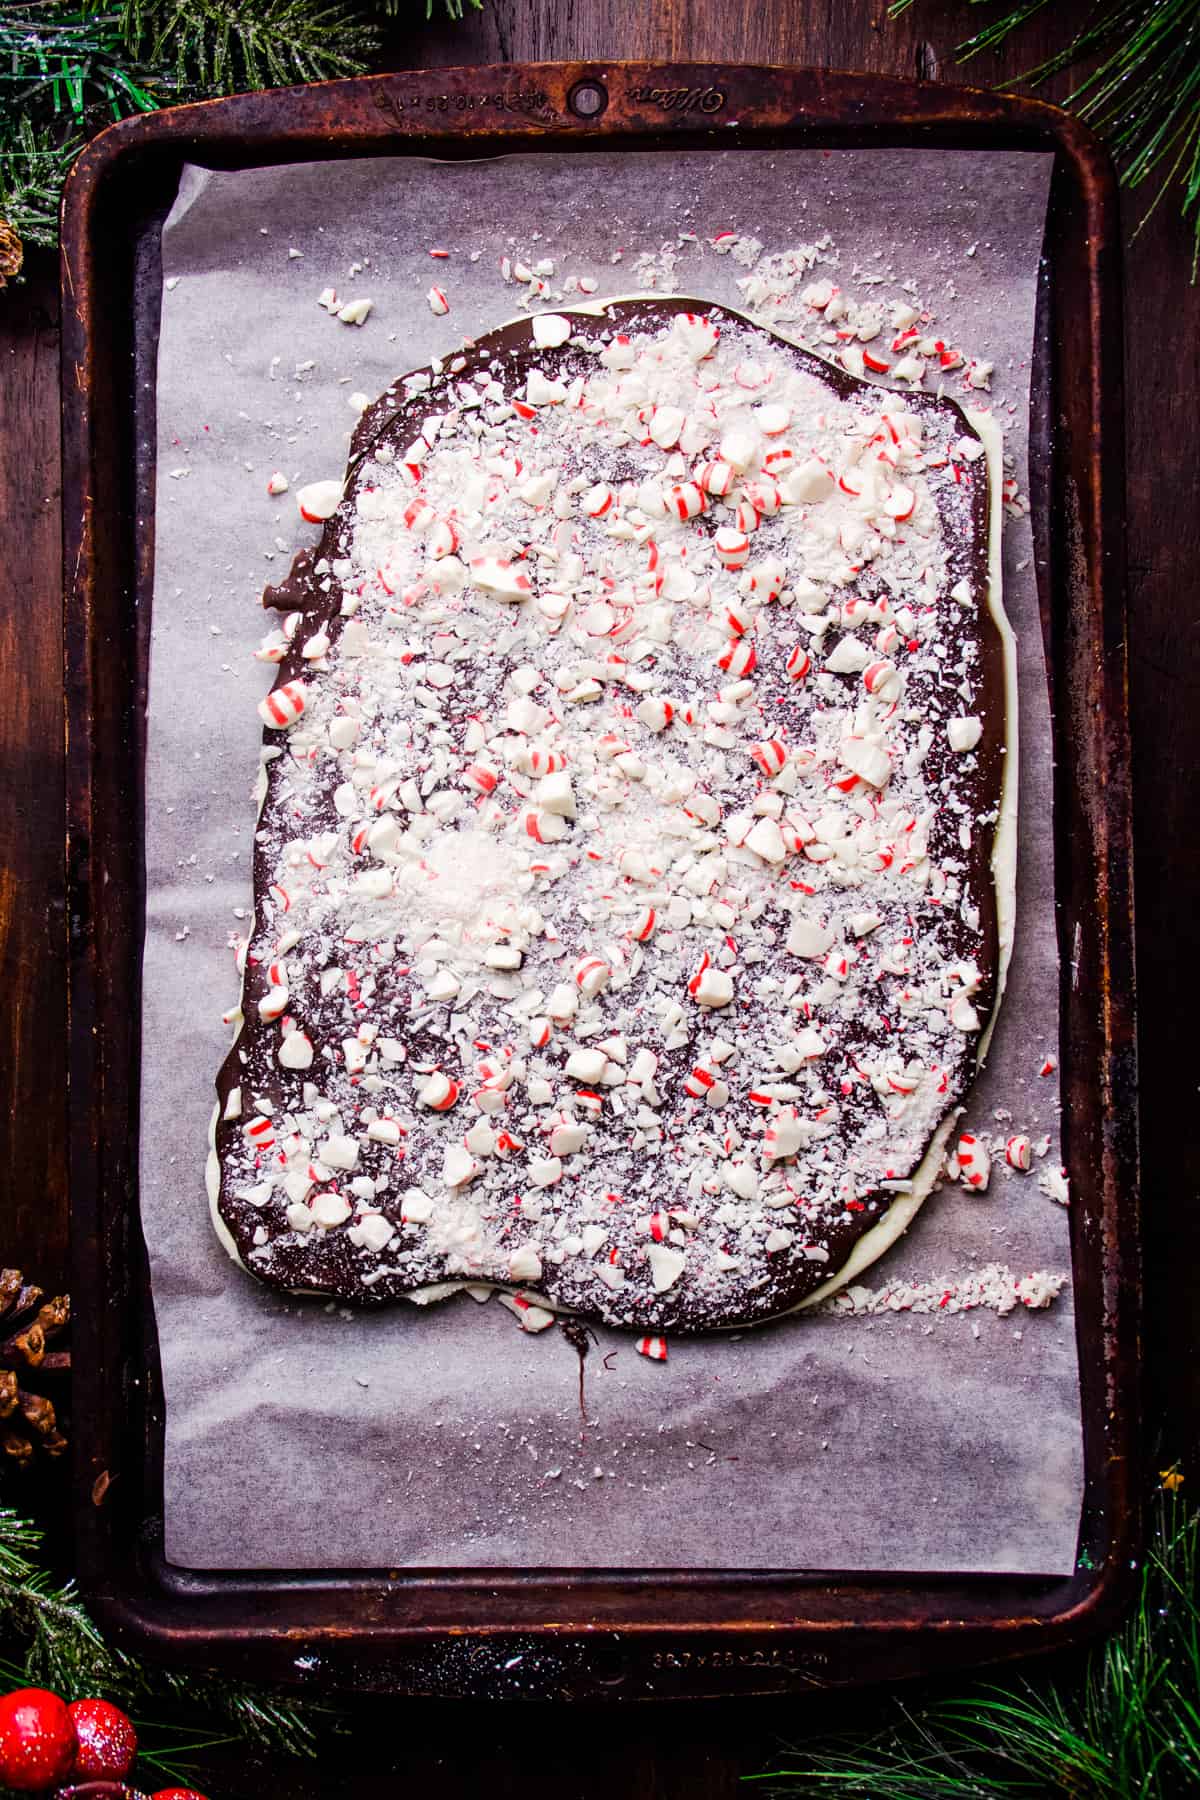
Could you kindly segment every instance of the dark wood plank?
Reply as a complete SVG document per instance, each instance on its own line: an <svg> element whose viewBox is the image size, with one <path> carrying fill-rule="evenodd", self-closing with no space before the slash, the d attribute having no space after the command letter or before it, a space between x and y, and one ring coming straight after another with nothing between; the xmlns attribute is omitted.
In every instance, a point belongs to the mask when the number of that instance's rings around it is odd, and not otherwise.
<svg viewBox="0 0 1200 1800"><path fill-rule="evenodd" d="M1134 248L1128 286L1128 395L1131 641L1144 1159L1149 1431L1167 1455L1193 1456L1200 1441L1200 1362L1194 1354L1200 1312L1193 1275L1200 1251L1200 1134L1188 1045L1188 947L1200 900L1191 773L1200 761L1200 637L1191 626L1200 516L1189 495L1200 450L1198 296L1187 286L1190 241L1172 211L1164 206ZM0 767L0 1055L9 1087L0 1117L0 1178L5 1183L0 1259L20 1261L50 1282L65 1272L65 1197L62 1149L64 1016L56 346L52 268L42 259L26 288L0 296ZM805 1704L608 1715L435 1707L373 1708L347 1746L312 1772L250 1771L238 1756L208 1786L229 1796L280 1788L302 1797L374 1794L398 1778L454 1796L486 1788L500 1800L525 1793L532 1778L568 1796L620 1794L634 1800L714 1800L734 1794L738 1772L767 1765L776 1733L802 1739L837 1707L823 1697ZM621 0L489 0L486 12L420 31L409 14L391 27L386 66L588 57L663 57L801 62L987 83L1031 65L1089 8L1080 0L1050 8L1004 53L957 70L952 47L978 17L954 0L922 0L898 21L888 22L883 0L761 0L743 9L715 0L668 0L642 8Z"/></svg>
<svg viewBox="0 0 1200 1800"><path fill-rule="evenodd" d="M45 1288L65 1282L67 1242L65 1199L65 991L63 729L61 686L61 572L59 389L56 270L50 257L36 258L29 283L0 294L0 690L0 1063L6 1090L0 1113L0 1261L20 1265Z"/></svg>

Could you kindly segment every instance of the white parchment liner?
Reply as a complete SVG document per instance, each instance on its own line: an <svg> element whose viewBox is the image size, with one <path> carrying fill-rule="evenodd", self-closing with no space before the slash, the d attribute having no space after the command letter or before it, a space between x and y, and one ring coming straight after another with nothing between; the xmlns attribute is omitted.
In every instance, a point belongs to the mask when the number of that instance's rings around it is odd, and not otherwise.
<svg viewBox="0 0 1200 1800"><path fill-rule="evenodd" d="M405 158L215 174L189 169L164 237L164 305L158 381L158 492L147 781L148 924L144 966L141 1191L167 1402L165 1504L167 1557L192 1568L475 1566L661 1566L1063 1573L1073 1566L1082 1478L1075 1347L1069 1290L1045 1313L800 1317L744 1334L673 1340L666 1366L640 1359L629 1336L602 1330L587 1363L588 1426L581 1432L576 1354L556 1332L526 1338L506 1311L464 1297L425 1312L403 1305L367 1314L274 1296L233 1267L211 1232L204 1186L205 1139L215 1073L229 1039L219 1016L237 994L229 937L248 928L258 699L270 676L249 654L266 626L258 596L313 534L265 485L276 467L298 482L342 474L353 414L347 402L512 315L517 294L496 272L503 254L598 278L600 296L629 292L638 253L678 249L677 290L737 306L743 267L705 247L720 229L755 234L772 252L831 233L841 260L832 277L861 299L913 281L946 338L996 362L993 402L1023 482L1030 349L1049 160L1015 153L732 151L515 157L452 164ZM967 1117L976 1130L1057 1134L1058 1083L1037 1073L1057 1037L1049 719L1028 523L1006 530L1005 601L1019 639L1022 802L1017 937L1004 1012ZM997 1171L984 1198L946 1187L866 1280L951 1278L996 1261L1022 1273L1069 1268L1066 1215L1028 1178ZM364 328L344 327L314 304L324 287L376 303ZM435 318L424 297L434 281L450 296L450 315Z"/></svg>

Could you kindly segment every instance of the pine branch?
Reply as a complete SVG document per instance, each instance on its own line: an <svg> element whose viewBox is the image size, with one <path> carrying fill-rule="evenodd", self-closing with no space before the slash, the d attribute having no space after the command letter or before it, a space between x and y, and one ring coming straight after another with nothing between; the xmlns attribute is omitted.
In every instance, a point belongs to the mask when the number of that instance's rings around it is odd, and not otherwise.
<svg viewBox="0 0 1200 1800"><path fill-rule="evenodd" d="M0 1665L0 1674L15 1685L45 1686L68 1700L101 1694L128 1708L143 1735L148 1729L147 1758L165 1773L180 1777L188 1771L179 1756L235 1740L276 1752L309 1757L315 1753L318 1722L338 1717L325 1709L203 1672L167 1670L126 1656L106 1645L70 1583L56 1584L36 1563L42 1533L10 1510L0 1508L0 1638L17 1659ZM155 1721L153 1709L166 1706L172 1717Z"/></svg>
<svg viewBox="0 0 1200 1800"><path fill-rule="evenodd" d="M57 243L59 199L63 182L81 142L77 136L60 142L47 127L35 127L28 117L19 119L15 129L0 136L0 218L6 221L24 243L51 248Z"/></svg>
<svg viewBox="0 0 1200 1800"><path fill-rule="evenodd" d="M1141 230L1165 194L1175 186L1180 195L1180 214L1190 222L1194 240L1192 280L1200 267L1200 0L1109 0L1059 51L1008 85L1036 85L1097 55L1103 59L1063 103L1110 140L1124 183L1132 188L1153 176L1161 177L1159 187L1137 230ZM965 62L982 51L996 49L1047 5L1050 0L1009 0L1002 15L956 47L956 57ZM908 9L915 0L893 0L888 13L894 18ZM974 6L989 0L968 0Z"/></svg>
<svg viewBox="0 0 1200 1800"><path fill-rule="evenodd" d="M321 5L318 0L123 0L121 19L128 52L150 64L168 67L181 88L224 93L300 83L362 73L379 35L340 0Z"/></svg>
<svg viewBox="0 0 1200 1800"><path fill-rule="evenodd" d="M1200 1512L1189 1514L1175 1491L1177 1472L1165 1471L1152 1546L1147 1554L1135 1606L1120 1630L1090 1654L1082 1680L1062 1686L1051 1680L977 1684L962 1695L935 1699L917 1713L896 1702L886 1725L864 1738L858 1729L805 1746L794 1764L751 1779L767 1783L770 1793L792 1797L838 1794L873 1800L1020 1800L1058 1796L1092 1800L1167 1800L1200 1790Z"/></svg>
<svg viewBox="0 0 1200 1800"><path fill-rule="evenodd" d="M158 102L151 90L155 71L130 66L119 15L114 12L81 12L57 6L18 10L5 6L0 9L0 93L9 112L68 114L81 126L89 109L96 107L117 119L129 112L154 110Z"/></svg>

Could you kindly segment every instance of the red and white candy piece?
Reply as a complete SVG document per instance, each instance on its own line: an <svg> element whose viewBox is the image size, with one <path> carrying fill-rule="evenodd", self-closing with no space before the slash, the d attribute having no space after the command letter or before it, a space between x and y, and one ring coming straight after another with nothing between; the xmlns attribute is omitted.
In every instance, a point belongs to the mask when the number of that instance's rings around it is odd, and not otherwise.
<svg viewBox="0 0 1200 1800"><path fill-rule="evenodd" d="M275 1142L274 1124L269 1117L257 1116L243 1127L243 1134L256 1150L262 1151L272 1148Z"/></svg>
<svg viewBox="0 0 1200 1800"><path fill-rule="evenodd" d="M780 740L770 740L756 743L751 747L750 756L767 778L773 778L781 772L787 760L787 748Z"/></svg>
<svg viewBox="0 0 1200 1800"><path fill-rule="evenodd" d="M1031 1169L1032 1149L1030 1138L1023 1134L1015 1134L1007 1139L1005 1154L1007 1163L1010 1167L1021 1172L1027 1172Z"/></svg>
<svg viewBox="0 0 1200 1800"><path fill-rule="evenodd" d="M612 489L603 483L597 483L586 492L581 502L582 509L587 516L595 518L607 515L614 505L615 496Z"/></svg>
<svg viewBox="0 0 1200 1800"><path fill-rule="evenodd" d="M732 976L726 971L713 967L706 953L698 970L688 983L688 991L700 1006L719 1009L730 1004L734 996L734 984Z"/></svg>
<svg viewBox="0 0 1200 1800"><path fill-rule="evenodd" d="M667 1340L661 1336L644 1336L637 1341L636 1348L638 1353L647 1359L662 1362L668 1361L668 1353Z"/></svg>
<svg viewBox="0 0 1200 1800"><path fill-rule="evenodd" d="M456 552L460 545L459 533L452 521L444 520L435 524L428 541L427 547L430 557L436 561Z"/></svg>
<svg viewBox="0 0 1200 1800"><path fill-rule="evenodd" d="M879 660L869 664L863 672L862 679L868 694L886 701L895 701L899 696L903 685L895 664L887 660Z"/></svg>
<svg viewBox="0 0 1200 1800"><path fill-rule="evenodd" d="M332 516L341 502L344 484L335 480L323 480L308 484L297 491L296 498L300 516L307 521L313 523L323 522Z"/></svg>
<svg viewBox="0 0 1200 1800"><path fill-rule="evenodd" d="M732 640L718 659L718 668L736 678L748 677L757 666L757 654L753 644L746 637L739 637Z"/></svg>
<svg viewBox="0 0 1200 1800"><path fill-rule="evenodd" d="M449 303L445 292L434 285L428 290L427 299L431 312L437 316L443 316L449 312Z"/></svg>
<svg viewBox="0 0 1200 1800"><path fill-rule="evenodd" d="M575 983L585 997L592 998L599 994L608 983L612 974L612 966L603 959L595 956L585 956L579 960L575 967L574 974Z"/></svg>
<svg viewBox="0 0 1200 1800"><path fill-rule="evenodd" d="M694 361L700 361L713 353L719 339L719 328L706 316L688 312L676 314L672 326L673 334L680 342L689 358Z"/></svg>
<svg viewBox="0 0 1200 1800"><path fill-rule="evenodd" d="M636 715L640 722L653 732L658 733L664 731L673 719L675 711L673 704L664 698L649 696L637 706Z"/></svg>
<svg viewBox="0 0 1200 1800"><path fill-rule="evenodd" d="M652 936L657 926L657 913L655 908L646 906L637 917L631 934L636 942L647 942Z"/></svg>
<svg viewBox="0 0 1200 1800"><path fill-rule="evenodd" d="M275 497L287 492L290 485L287 477L281 470L274 470L269 477L266 486L266 490L270 496Z"/></svg>
<svg viewBox="0 0 1200 1800"><path fill-rule="evenodd" d="M559 841L568 833L568 822L564 817L543 807L536 807L527 810L522 816L522 828L525 834L538 844L547 845Z"/></svg>
<svg viewBox="0 0 1200 1800"><path fill-rule="evenodd" d="M713 542L717 557L724 567L731 570L743 567L748 559L750 545L748 536L742 531L728 527L721 527L715 534Z"/></svg>
<svg viewBox="0 0 1200 1800"><path fill-rule="evenodd" d="M265 1021L271 1021L280 1017L286 1012L290 1002L290 995L287 986L272 984L258 1003L259 1016Z"/></svg>
<svg viewBox="0 0 1200 1800"><path fill-rule="evenodd" d="M984 1191L988 1185L991 1164L989 1154L984 1144L972 1133L964 1133L959 1136L956 1152L960 1179L972 1191Z"/></svg>
<svg viewBox="0 0 1200 1800"><path fill-rule="evenodd" d="M736 471L730 463L719 458L699 465L695 471L695 480L704 493L714 497L722 498L728 494L736 478Z"/></svg>
<svg viewBox="0 0 1200 1800"><path fill-rule="evenodd" d="M706 502L705 494L695 482L685 482L673 485L669 488L667 497L669 508L681 521L686 522L697 517L705 510Z"/></svg>
<svg viewBox="0 0 1200 1800"><path fill-rule="evenodd" d="M915 509L916 497L914 490L904 485L898 485L893 488L884 501L884 511L897 522L902 522L911 517Z"/></svg>
<svg viewBox="0 0 1200 1800"><path fill-rule="evenodd" d="M793 681L804 681L812 670L812 661L808 650L802 645L798 644L791 652L786 662L786 672Z"/></svg>
<svg viewBox="0 0 1200 1800"><path fill-rule="evenodd" d="M500 779L499 772L492 766L481 762L469 765L463 773L468 784L484 796L494 793Z"/></svg>
<svg viewBox="0 0 1200 1800"><path fill-rule="evenodd" d="M453 1107L459 1099L461 1091L459 1084L441 1071L435 1071L417 1093L418 1103L434 1111L443 1112Z"/></svg>
<svg viewBox="0 0 1200 1800"><path fill-rule="evenodd" d="M292 727L304 713L307 702L307 691L302 681L290 681L273 690L259 704L257 710L267 728L283 730Z"/></svg>

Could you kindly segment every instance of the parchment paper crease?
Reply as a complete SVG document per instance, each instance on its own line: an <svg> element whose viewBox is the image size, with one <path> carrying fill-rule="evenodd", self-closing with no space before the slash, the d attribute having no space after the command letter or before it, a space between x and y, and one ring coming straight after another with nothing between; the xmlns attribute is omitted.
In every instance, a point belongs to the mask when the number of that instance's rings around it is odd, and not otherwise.
<svg viewBox="0 0 1200 1800"><path fill-rule="evenodd" d="M737 305L741 265L675 237L730 229L762 238L769 253L832 234L845 289L891 297L910 278L946 336L997 363L995 404L1022 477L1035 285L1049 167L1047 158L966 152L731 152L519 158L444 164L402 158L219 174L189 169L164 237L165 287L158 384L158 500L147 789L148 926L145 954L141 1193L166 1387L166 1553L197 1568L421 1566L686 1566L1063 1573L1073 1566L1081 1481L1076 1359L1069 1290L1045 1313L801 1317L742 1336L673 1341L665 1367L640 1359L630 1338L604 1331L587 1362L588 1427L582 1442L576 1354L556 1332L530 1339L496 1303L358 1313L272 1296L235 1268L211 1234L202 1175L213 1078L229 1038L219 1015L237 996L229 938L247 928L259 698L270 676L249 654L265 627L258 594L309 536L291 496L267 498L272 468L298 482L341 475L354 414L347 404L517 310L496 269L504 253L598 279L600 296L630 291L638 253L679 249L678 290ZM1007 532L1006 601L1021 642L1022 828L1017 946L1000 1026L968 1116L977 1128L1056 1133L1057 1085L1036 1072L1056 1033L1048 720L1028 527ZM867 1283L898 1273L925 1282L999 1260L1019 1273L1069 1268L1066 1215L1027 1178L997 1172L984 1198L945 1188ZM314 304L324 287L376 303L365 328L345 327ZM434 280L450 295L450 315L434 318L424 296Z"/></svg>

